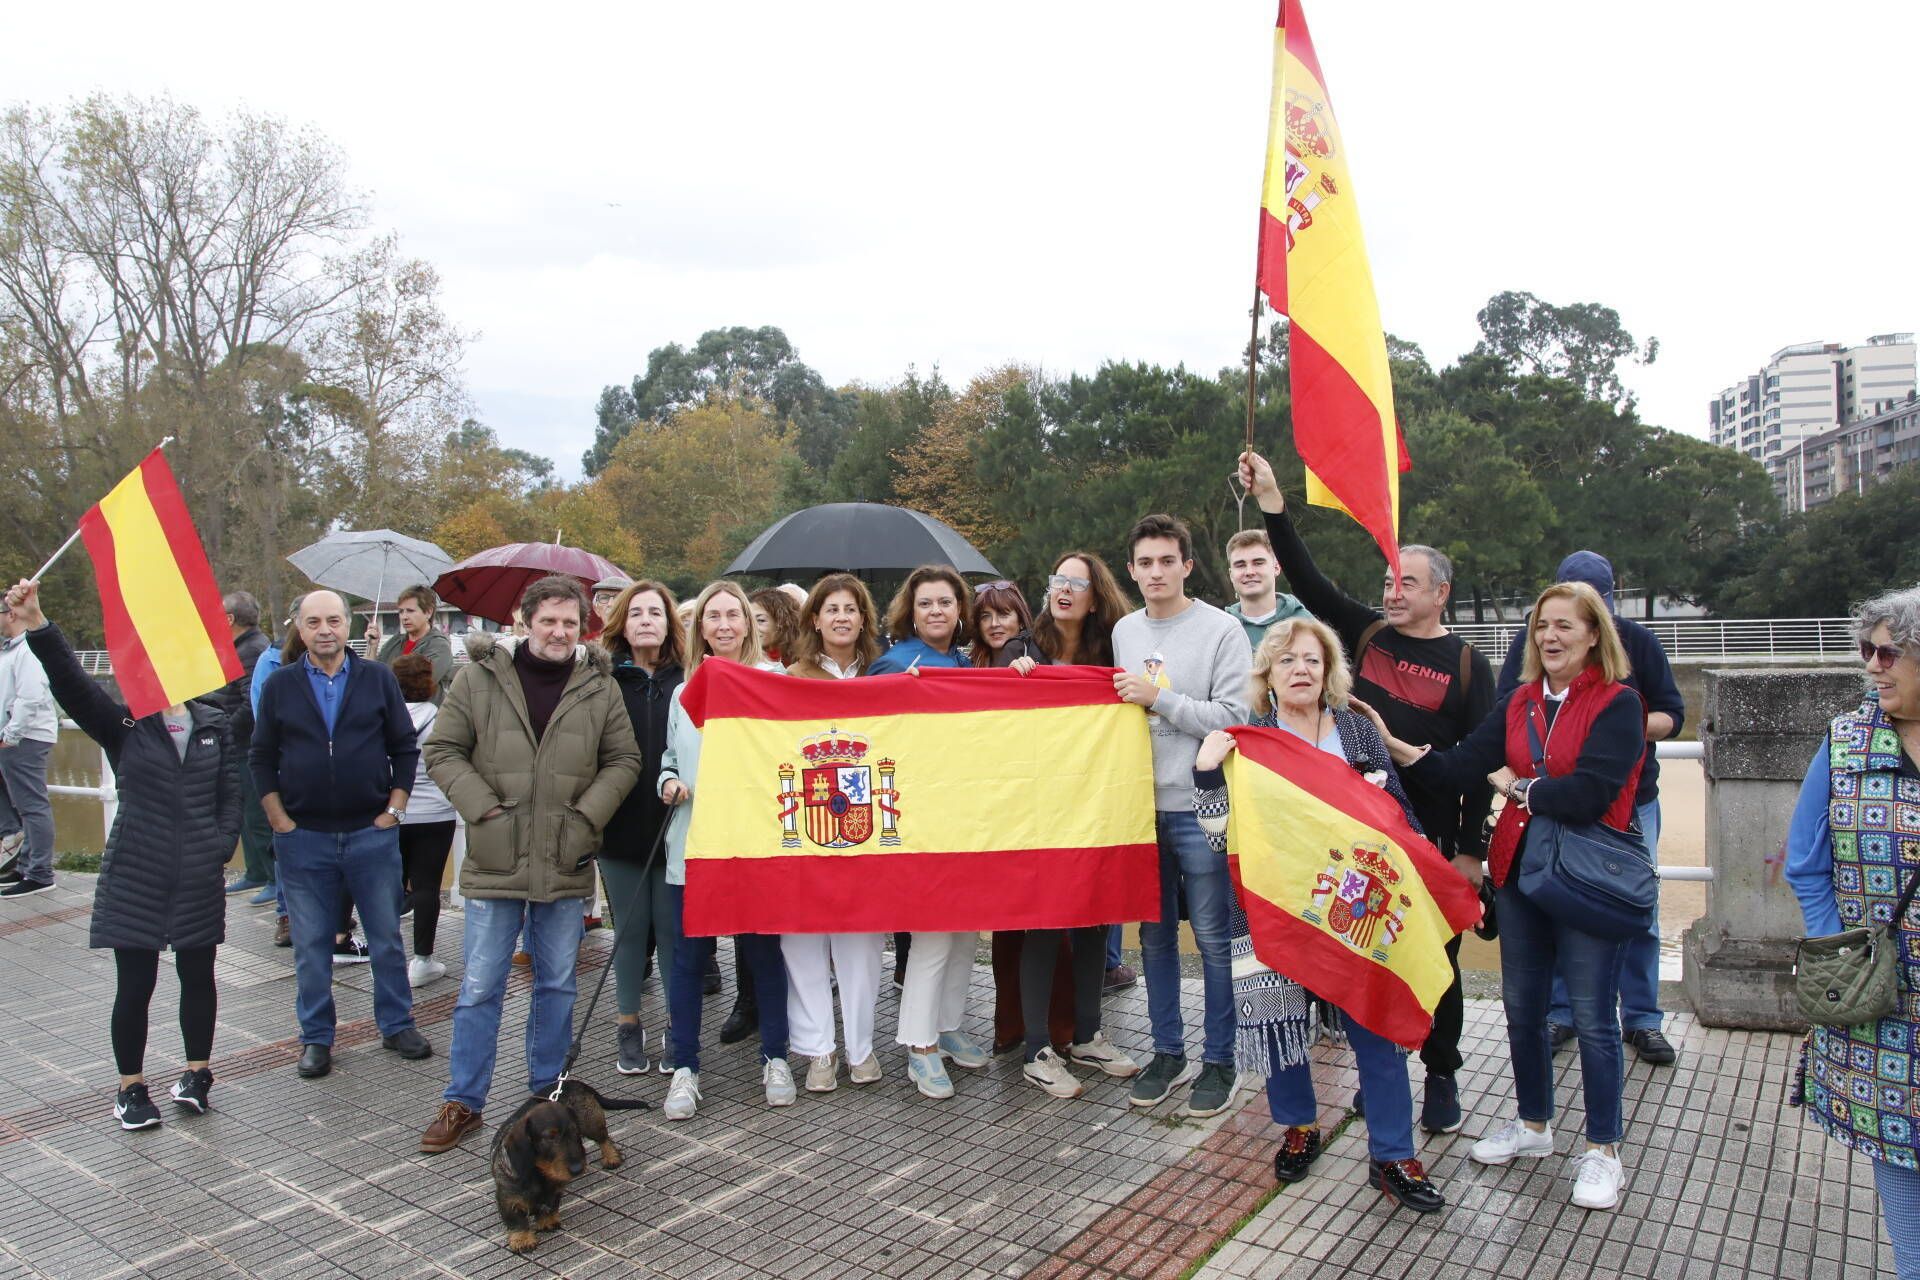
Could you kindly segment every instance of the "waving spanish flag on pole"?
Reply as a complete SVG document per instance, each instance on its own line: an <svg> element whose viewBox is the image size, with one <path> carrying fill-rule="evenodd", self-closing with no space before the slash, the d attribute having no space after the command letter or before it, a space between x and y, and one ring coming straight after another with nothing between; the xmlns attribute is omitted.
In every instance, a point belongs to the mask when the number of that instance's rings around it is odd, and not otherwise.
<svg viewBox="0 0 1920 1280"><path fill-rule="evenodd" d="M1275 36L1268 148L1259 227L1258 284L1274 308L1290 318L1290 383L1296 448L1307 468L1307 502L1344 510L1367 529L1397 573L1399 472L1407 466L1400 444L1382 324L1364 242L1346 150L1299 0L1283 0Z"/></svg>
<svg viewBox="0 0 1920 1280"><path fill-rule="evenodd" d="M93 560L101 603L106 642L120 689L132 716L136 719L216 690L244 674L225 619L220 592L181 491L159 446L82 518L78 531Z"/></svg>
<svg viewBox="0 0 1920 1280"><path fill-rule="evenodd" d="M1145 714L1114 697L1110 669L1041 666L1024 677L1009 669L947 669L838 681L803 680L708 659L681 693L682 708L703 733L685 860L685 930L689 935L1055 928L1159 919L1160 895L1149 736Z"/></svg>
<svg viewBox="0 0 1920 1280"><path fill-rule="evenodd" d="M1428 1035L1434 1009L1452 980L1445 944L1478 921L1481 909L1477 893L1432 844L1413 829L1392 797L1354 772L1346 762L1280 729L1233 728L1237 748L1225 761L1230 808L1227 844L1230 864L1259 961L1347 1011L1366 1028L1409 1049L1418 1049Z"/></svg>

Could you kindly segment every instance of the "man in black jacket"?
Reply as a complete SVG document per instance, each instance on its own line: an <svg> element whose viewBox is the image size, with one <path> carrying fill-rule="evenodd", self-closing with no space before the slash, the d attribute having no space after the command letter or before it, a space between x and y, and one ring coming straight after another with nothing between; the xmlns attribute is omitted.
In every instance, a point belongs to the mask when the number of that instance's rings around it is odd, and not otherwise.
<svg viewBox="0 0 1920 1280"><path fill-rule="evenodd" d="M238 759L245 760L250 747L254 720L250 696L252 675L262 654L270 647L270 642L259 628L260 604L250 592L235 590L222 598L235 648L243 666L242 674L210 698L226 712ZM225 892L231 895L257 890L250 903L261 906L276 899L270 830L249 769L241 769L241 841L244 863L244 874L226 883Z"/></svg>
<svg viewBox="0 0 1920 1280"><path fill-rule="evenodd" d="M396 831L413 784L420 754L411 718L392 671L378 663L356 658L347 647L348 613L340 596L321 589L304 596L295 619L307 651L299 661L276 670L263 685L250 754L251 767L274 838L278 873L287 899L296 963L296 1007L303 1048L297 1071L302 1077L321 1077L330 1071L335 1024L332 960L343 886L359 906L373 969L375 1015L386 1047L407 1058L426 1058L432 1048L414 1025L406 954L397 923L403 871Z"/></svg>
<svg viewBox="0 0 1920 1280"><path fill-rule="evenodd" d="M1678 734L1686 708L1661 644L1649 628L1614 614L1614 621L1632 668L1624 683L1639 692L1646 706L1646 744L1636 799L1636 818L1655 863L1661 823L1658 788L1659 768L1655 744ZM1658 998L1661 935L1657 911L1648 931L1623 945L1617 982L1623 1037L1641 1060L1652 1065L1671 1065L1677 1058L1676 1050L1664 1036ZM1556 582L1580 581L1591 585L1613 611L1614 574L1609 560L1591 551L1580 550L1563 559L1556 573ZM1549 1022L1555 1052L1576 1037L1564 979L1556 971ZM1523 643L1516 642L1509 650L1499 678L1498 697L1504 697L1518 685ZM1530 614L1522 630L1532 624Z"/></svg>
<svg viewBox="0 0 1920 1280"><path fill-rule="evenodd" d="M1452 562L1436 549L1415 544L1402 545L1399 574L1386 577L1380 610L1347 596L1318 570L1287 513L1270 465L1256 453L1242 454L1240 479L1261 507L1278 564L1298 600L1339 635L1352 663L1354 696L1376 709L1396 737L1443 750L1465 738L1494 707L1494 681L1488 660L1444 626L1444 609L1451 590ZM1489 782L1459 796L1404 774L1402 780L1425 836L1477 887L1485 851L1484 823L1494 794ZM1453 980L1434 1011L1434 1024L1420 1054L1428 1074L1421 1123L1429 1133L1453 1132L1462 1124L1455 1076L1463 1062L1459 1049L1464 1009L1456 936L1446 947Z"/></svg>

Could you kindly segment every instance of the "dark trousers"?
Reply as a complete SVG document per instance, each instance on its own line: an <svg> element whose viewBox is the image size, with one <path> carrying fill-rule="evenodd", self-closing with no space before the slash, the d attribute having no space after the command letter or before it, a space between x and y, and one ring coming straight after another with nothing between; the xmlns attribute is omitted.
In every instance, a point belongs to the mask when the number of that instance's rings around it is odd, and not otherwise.
<svg viewBox="0 0 1920 1280"><path fill-rule="evenodd" d="M403 867L404 891L412 908L414 951L416 956L430 956L434 951L440 907L440 890L457 822L450 819L442 822L402 823L398 828Z"/></svg>
<svg viewBox="0 0 1920 1280"><path fill-rule="evenodd" d="M1460 1069L1464 1061L1459 1049L1464 1019L1464 1004L1459 955L1462 939L1459 934L1446 943L1445 949L1451 968L1451 982L1436 1006L1429 1035L1422 1047L1420 1055L1428 1073L1451 1076Z"/></svg>
<svg viewBox="0 0 1920 1280"><path fill-rule="evenodd" d="M246 749L241 747L240 754L243 765L240 771L241 844L245 879L269 884L276 878L271 831L250 769L245 767Z"/></svg>
<svg viewBox="0 0 1920 1280"><path fill-rule="evenodd" d="M1101 1030L1101 998L1104 979L1107 927L1099 925L1068 930L1049 929L1029 931L1019 967L1023 1010L1026 1017L1025 1058L1031 1062L1048 1042L1037 1025L1051 995L1053 1009L1058 1009L1062 974L1070 975L1070 996L1073 1010L1068 1041L1086 1044ZM1047 1034L1055 1036L1053 1043L1063 1043L1051 1025ZM1063 950L1068 963L1061 964Z"/></svg>
<svg viewBox="0 0 1920 1280"><path fill-rule="evenodd" d="M1027 1038L1022 989L1023 958L1031 935L1027 930L994 931L991 947L992 969L995 993L995 1047L1004 1047L1024 1042ZM1066 943L1063 937L1055 943L1056 961L1051 967L1050 993L1045 1017L1051 1044L1066 1046L1073 1040L1074 1018L1074 992L1071 965Z"/></svg>
<svg viewBox="0 0 1920 1280"><path fill-rule="evenodd" d="M159 960L158 950L115 948L117 983L109 1030L118 1073L123 1076L143 1075L144 1052L148 1035L150 1001L156 985ZM203 1061L210 1059L217 1004L214 976L215 946L175 950L175 966L180 985L179 1019L186 1062Z"/></svg>

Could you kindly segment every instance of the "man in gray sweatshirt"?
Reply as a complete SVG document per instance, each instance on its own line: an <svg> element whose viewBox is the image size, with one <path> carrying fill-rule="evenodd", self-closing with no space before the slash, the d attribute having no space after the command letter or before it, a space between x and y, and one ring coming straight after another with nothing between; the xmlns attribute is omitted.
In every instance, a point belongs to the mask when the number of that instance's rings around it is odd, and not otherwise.
<svg viewBox="0 0 1920 1280"><path fill-rule="evenodd" d="M1192 769L1202 739L1211 731L1247 721L1251 657L1242 625L1222 610L1187 596L1183 587L1194 566L1188 526L1173 516L1154 514L1141 518L1129 535L1128 569L1146 606L1118 622L1112 634L1118 696L1148 710L1153 760L1161 895L1161 919L1142 924L1140 931L1155 1054L1149 1066L1136 1078L1129 1097L1132 1105L1151 1108L1180 1085L1197 1077L1184 1111L1190 1116L1210 1116L1226 1109L1235 1093L1234 1046L1236 1023L1231 984L1229 917L1232 889L1225 859L1211 851L1192 808ZM1177 941L1182 899L1201 955L1204 986L1203 1055L1198 1067L1186 1059Z"/></svg>

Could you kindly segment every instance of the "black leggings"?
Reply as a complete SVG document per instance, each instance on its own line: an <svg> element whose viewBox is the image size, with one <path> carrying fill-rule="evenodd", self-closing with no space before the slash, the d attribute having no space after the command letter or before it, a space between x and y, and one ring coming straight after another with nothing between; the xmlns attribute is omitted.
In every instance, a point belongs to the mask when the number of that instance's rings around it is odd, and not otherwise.
<svg viewBox="0 0 1920 1280"><path fill-rule="evenodd" d="M452 819L440 822L401 824L398 829L404 876L413 913L414 953L419 956L430 956L434 950L440 906L440 891L456 825Z"/></svg>
<svg viewBox="0 0 1920 1280"><path fill-rule="evenodd" d="M1075 1011L1074 1043L1087 1043L1102 1028L1101 1002L1108 926L1098 925L1069 929L1028 930L1021 954L1019 978L1026 1043L1026 1060L1030 1062L1048 1043L1049 1007L1060 939L1064 936L1070 941Z"/></svg>
<svg viewBox="0 0 1920 1280"><path fill-rule="evenodd" d="M118 1072L123 1076L141 1075L148 1032L149 1005L157 980L159 952L155 950L114 948L118 979L110 1026L112 1045ZM179 1015L186 1060L192 1062L210 1059L217 1003L214 976L216 946L174 950L175 966L181 989Z"/></svg>

